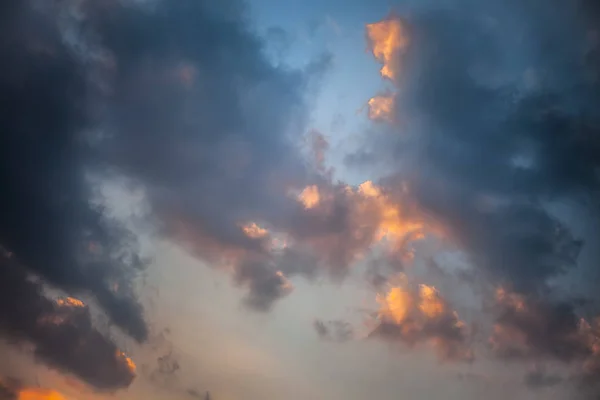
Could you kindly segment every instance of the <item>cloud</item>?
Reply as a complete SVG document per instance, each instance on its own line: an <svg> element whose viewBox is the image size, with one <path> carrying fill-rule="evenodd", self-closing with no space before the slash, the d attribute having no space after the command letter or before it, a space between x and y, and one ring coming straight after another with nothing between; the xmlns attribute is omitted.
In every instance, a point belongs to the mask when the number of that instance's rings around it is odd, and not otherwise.
<svg viewBox="0 0 600 400"><path fill-rule="evenodd" d="M377 300L380 305L376 326L369 336L394 342L398 342L410 347L429 343L435 348L440 359L471 362L475 356L470 348L469 329L458 315L440 295L434 287L421 284L416 288L411 285L406 277L401 275L395 281L390 283L387 292L378 296Z"/></svg>
<svg viewBox="0 0 600 400"><path fill-rule="evenodd" d="M538 289L548 278L562 273L575 264L581 244L563 223L554 217L543 205L549 194L570 195L570 192L557 193L562 184L551 181L563 173L556 170L556 175L550 170L574 163L557 162L563 153L544 154L546 148L555 142L544 141L544 130L554 126L549 120L537 120L544 107L536 93L507 107L507 88L494 88L490 82L481 82L469 72L476 68L487 68L488 74L494 74L493 63L500 56L496 37L467 16L437 14L424 16L415 22L415 41L405 56L411 60L405 66L407 74L413 73L404 89L408 92L398 112L413 113L425 128L417 133L421 147L415 149L420 168L414 175L412 184L421 204L450 226L456 239L471 252L474 263L488 270L495 278L508 280L524 289ZM514 158L529 151L538 153L534 157L542 157L531 170L514 165ZM461 36L466 30L479 31L478 37L489 42L485 45L472 43ZM557 132L557 140L572 141L569 131Z"/></svg>
<svg viewBox="0 0 600 400"><path fill-rule="evenodd" d="M327 341L344 342L348 341L352 339L354 335L354 331L352 326L348 322L340 320L324 321L318 319L315 320L313 325L315 330L320 338Z"/></svg>
<svg viewBox="0 0 600 400"><path fill-rule="evenodd" d="M486 2L468 11L459 5L441 10L420 9L401 21L405 31L395 33L397 40L409 39L402 52L393 58L403 73L397 84L395 111L403 121L403 128L374 137L370 132L371 148L395 172L382 181L393 187L399 180L408 182L416 203L448 229L449 236L470 255L472 263L483 270L491 280L509 282L521 291L542 291L549 281L575 268L583 242L573 234L564 217L549 210L548 203L564 201L584 212L589 211L598 187L597 133L599 124L592 105L598 80L589 74L597 67L592 61L598 46L588 35L596 22L580 11L581 2L538 8L534 0L496 8ZM521 66L531 67L545 77L543 84L535 88L523 86ZM528 33L520 45L512 46L519 31ZM480 17L491 10L498 12L493 22ZM550 51L543 43L555 43ZM503 29L514 21L514 29Z"/></svg>
<svg viewBox="0 0 600 400"><path fill-rule="evenodd" d="M497 356L511 360L556 361L574 367L576 375L582 380L596 379L600 371L600 354L598 346L600 342L599 320L596 318L590 321L577 316L575 306L571 304L562 302L551 302L546 299L521 295L501 288L497 291L495 312L496 316L493 335L490 339L491 348ZM535 375L539 381L540 376Z"/></svg>
<svg viewBox="0 0 600 400"><path fill-rule="evenodd" d="M74 375L98 389L108 391L128 387L135 377L135 365L116 345L112 340L106 337L93 327L89 308L79 300L70 298L53 301L45 297L40 284L27 279L22 268L5 256L0 260L2 284L6 286L0 293L0 332L32 343L35 357L54 368Z"/></svg>
<svg viewBox="0 0 600 400"><path fill-rule="evenodd" d="M15 400L16 396L14 392L10 387L0 380L0 400Z"/></svg>
<svg viewBox="0 0 600 400"><path fill-rule="evenodd" d="M68 19L69 31L55 34L69 60L76 73L65 73L66 78L79 77L80 97L63 99L61 123L83 122L71 131L83 148L69 147L56 153L71 155L74 163L57 172L78 192L68 195L82 204L64 206L64 213L81 208L89 217L64 220L76 225L65 228L97 234L83 243L69 244L69 249L82 247L87 261L110 266L92 271L79 266L79 259L67 262L84 272L77 289L93 293L114 321L141 342L148 336L141 309L133 294L131 280L141 263L130 234L89 204L93 186L85 179L84 171L99 179L123 178L143 189L151 211L148 217L166 239L180 245L197 258L230 273L234 283L249 291L244 302L256 310L269 310L276 300L290 293L292 286L287 279L296 275L314 276L320 269L339 279L347 274L349 267L367 254L371 245L384 239L399 245L402 237L417 235L423 223L407 211L396 209L395 201L370 182L355 189L333 183L323 163L327 144L321 135L313 135L314 169L308 166L297 144L303 137L312 87L328 68L329 57L322 57L300 71L273 65L264 54L265 43L245 26L246 13L241 3L233 0L218 4L188 0L181 2L159 2L154 6L83 2L75 12L82 17ZM21 258L30 253L7 241L6 246ZM71 221L93 222L92 228ZM77 47L77 58L65 42ZM24 265L43 263L22 259ZM118 287L124 292L114 295L112 287ZM76 233L56 237L78 238ZM289 194L298 190L299 198ZM59 221L48 226L60 226Z"/></svg>
<svg viewBox="0 0 600 400"><path fill-rule="evenodd" d="M403 192L389 193L383 188L370 181L364 182L356 187L324 181L319 185L313 185L306 188L301 192L298 201L302 207L289 224L287 232L290 238L302 251L312 254L320 265L335 277L344 277L351 267L370 256L373 249L380 244L384 249L384 256L398 264L411 258L410 244L422 239L428 234L437 234L436 226L408 200L408 196Z"/></svg>
<svg viewBox="0 0 600 400"><path fill-rule="evenodd" d="M247 27L244 3L233 0L218 3L186 0L179 2L159 2L153 5L118 2L49 3L38 6L29 1L5 1L0 7L0 51L3 61L0 71L0 183L4 191L0 199L0 244L5 250L0 271L0 334L33 343L37 358L50 366L75 375L102 391L127 387L135 376L125 355L93 326L88 308L57 304L43 294L48 286L75 297L93 298L114 325L139 342L147 341L149 330L135 292L136 279L144 266L135 236L121 222L114 220L98 202L96 182L118 178L143 188L151 208L149 218L164 237L181 245L200 259L212 263L229 260L233 281L248 289L247 303L257 309L268 310L274 301L288 293L291 286L276 264L265 239L239 227L250 221L264 221L276 227L285 223L285 215L299 206L287 193L288 187L305 186L310 174L293 140L303 132L311 83L327 70L329 57L318 59L301 72L271 65L264 54L264 42Z"/></svg>
<svg viewBox="0 0 600 400"><path fill-rule="evenodd" d="M597 59L599 45L588 37L594 22L567 5L538 9L534 0L500 7L497 18L515 29L499 29L479 16L486 6L416 13L402 20L393 16L366 28L371 53L382 64L381 75L396 85L391 98L374 97L368 108L373 119L402 119L402 131L387 123L386 136L374 136L359 159L379 159L395 172L378 182L368 181L355 187L334 181L323 160L329 145L321 134L312 135L313 169L296 145L303 137L315 84L329 68L330 56L316 60L300 71L271 63L265 55L266 43L249 29L244 3L236 1L160 1L152 6L122 2L83 2L32 8L29 1L7 1L0 8L0 53L5 61L0 68L0 185L0 244L7 249L0 276L0 333L33 343L38 359L106 391L129 386L135 374L129 359L92 325L89 309L73 300L57 302L42 294L50 286L76 298L80 295L94 298L113 324L140 343L149 337L143 311L135 295L135 279L144 266L133 234L93 202L97 188L87 177L124 179L142 188L151 211L148 216L162 237L177 244L208 265L229 272L233 282L246 290L245 305L265 312L294 289L289 279L299 275L311 278L322 272L341 280L357 262L373 257L376 246L383 248L383 259L395 273L413 258L411 244L431 233L460 245L493 284L509 282L517 293L532 293L524 312L503 297L492 343L497 354L520 359L550 358L579 365L591 377L598 371L595 321L582 323L572 305L547 302L550 281L575 268L582 243L561 218L548 210L547 202L562 200L594 209L598 182ZM442 359L472 361L469 329L433 286L398 284L379 297L381 307L372 336L412 346L431 342ZM344 337L342 325L320 321L314 327L323 337ZM525 86L514 73L526 65L530 73ZM517 37L532 37L513 47Z"/></svg>
<svg viewBox="0 0 600 400"><path fill-rule="evenodd" d="M17 382L9 382L6 384L0 380L0 399L3 400L66 400L66 397L56 390L34 387L23 387Z"/></svg>
<svg viewBox="0 0 600 400"><path fill-rule="evenodd" d="M91 6L91 28L102 39L97 46L102 53L109 54L116 66L107 71L103 84L110 88L109 95L100 99L107 111L107 127L112 133L96 140L94 150L99 160L100 174L124 176L144 188L155 221L166 238L180 244L195 256L211 265L230 270L234 282L250 290L245 302L258 310L268 310L274 301L288 293L288 286L265 240L239 228L251 222L278 231L286 231L287 216L295 210L297 202L287 194L290 188L304 186L312 175L296 143L304 132L308 108L306 103L313 84L328 69L329 57L323 57L309 64L305 70L292 70L284 66L275 66L263 55L265 44L246 27L244 7L236 1L215 4L209 2L187 0L179 3L159 2L152 10L118 6L103 8Z"/></svg>
<svg viewBox="0 0 600 400"><path fill-rule="evenodd" d="M81 65L65 45L51 6L33 9L28 1L6 1L0 7L2 16L0 35L5 38L0 45L0 54L5 61L0 69L0 101L3 105L0 114L0 181L3 191L0 201L0 334L32 343L36 357L50 366L75 375L101 390L114 390L128 386L135 376L116 344L93 327L88 307L73 307L56 303L45 297L40 281L71 294L92 295L114 324L140 342L147 337L147 329L140 306L132 291L131 278L142 265L134 242L126 229L110 219L92 203L92 193L86 180L84 159L88 150L81 139L81 132L87 127L86 110L82 107L85 95L85 82Z"/></svg>
<svg viewBox="0 0 600 400"><path fill-rule="evenodd" d="M394 122L394 95L388 94L384 95L379 95L369 99L368 104L368 118L374 121L387 122Z"/></svg>
<svg viewBox="0 0 600 400"><path fill-rule="evenodd" d="M366 30L369 47L377 61L383 64L380 72L383 77L394 81L398 79L399 73L399 59L408 42L404 26L401 20L395 16L391 16L384 20L367 25Z"/></svg>
<svg viewBox="0 0 600 400"><path fill-rule="evenodd" d="M491 346L496 355L512 360L562 363L576 370L578 377L590 377L597 373L597 331L595 318L582 319L582 309L564 298L581 295L594 299L597 310L597 285L581 278L595 276L597 261L593 255L582 264L579 253L597 245L599 238L595 233L575 234L586 221L597 221L598 212L600 121L597 114L600 76L597 6L588 1L539 3L535 0L498 5L486 1L467 7L462 1L439 10L421 6L399 19L399 30L384 28L375 43L381 47L372 54L392 72L381 74L395 83L393 115L402 121L402 128L389 125L371 132L358 153L347 157L348 164L388 171L378 184L390 193L402 183L410 187L410 202L441 225L445 239L463 250L473 270L493 287L509 285L515 292L499 294ZM536 372L525 379L531 385L556 384L556 379ZM384 44L402 42L402 49L387 57ZM390 324L394 333L405 340L396 324ZM390 25L389 18L382 21L381 28ZM367 26L367 36L372 36L372 26Z"/></svg>
<svg viewBox="0 0 600 400"><path fill-rule="evenodd" d="M4 194L0 200L0 244L11 252L33 273L40 275L50 283L75 293L91 292L115 323L138 340L143 340L148 333L140 308L129 289L128 278L141 264L136 252L135 245L124 228L104 215L100 208L91 204L91 193L85 179L85 172L82 160L87 150L80 137L81 131L86 128L85 110L80 107L84 100L85 88L81 67L64 45L52 14L52 10L32 10L27 2L7 1L3 6L2 36L10 39L2 42L0 51L5 62L0 73L0 85L2 89L1 143L0 180ZM114 293L111 289L115 283L120 284L120 293Z"/></svg>
<svg viewBox="0 0 600 400"><path fill-rule="evenodd" d="M449 229L452 237L471 255L473 264L482 267L492 279L509 281L521 290L541 290L548 280L574 269L583 242L572 233L569 225L548 210L548 202L563 201L587 213L594 200L598 185L597 129L599 125L592 106L597 100L593 95L599 81L591 75L595 67L593 55L598 51L587 30L595 28L593 20L577 13L581 2L557 5L556 12L552 7L536 8L534 1L500 7L493 24L480 17L493 7L487 3L470 10L458 6L436 11L419 10L401 22L411 34L402 55L394 58L402 69L402 79L397 85L395 112L403 122L402 129L376 137L370 132L367 148L397 174L388 181L408 180L418 203ZM532 89L524 86L521 72L525 67L545 77L542 85ZM519 46L508 46L523 31L528 32ZM552 52L539 43L554 43ZM396 33L402 41L407 36L403 33ZM514 23L514 29L501 29Z"/></svg>
<svg viewBox="0 0 600 400"><path fill-rule="evenodd" d="M535 389L540 389L552 387L562 383L564 380L561 376L549 373L548 373L541 368L536 368L526 374L524 382L529 387Z"/></svg>
<svg viewBox="0 0 600 400"><path fill-rule="evenodd" d="M290 278L301 276L311 279L318 274L324 274L336 279L343 279L355 264L373 256L372 249L379 246L383 249L382 254L374 256L387 259L396 271L413 259L412 244L422 239L429 233L437 233L426 217L408 202L404 203L402 193L391 194L369 181L355 187L333 183L329 175L316 179L318 183L289 191L285 197L291 202L289 210L274 220L263 218L257 222L249 220L235 225L227 237L216 237L215 232L203 232L199 222L195 223L187 218L176 217L170 231L174 233L173 238L195 255L211 264L230 272L236 284L247 289L246 304L257 310L268 311L275 301L288 295L293 289Z"/></svg>

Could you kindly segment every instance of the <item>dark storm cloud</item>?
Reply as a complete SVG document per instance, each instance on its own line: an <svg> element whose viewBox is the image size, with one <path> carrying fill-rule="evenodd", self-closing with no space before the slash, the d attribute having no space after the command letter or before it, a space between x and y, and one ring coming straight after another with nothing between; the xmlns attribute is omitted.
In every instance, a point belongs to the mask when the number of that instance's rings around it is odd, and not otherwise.
<svg viewBox="0 0 600 400"><path fill-rule="evenodd" d="M482 268L495 282L510 281L519 291L543 290L549 278L559 276L575 267L583 242L572 234L569 226L548 210L549 201L568 201L586 207L597 202L600 135L600 118L597 113L599 80L589 72L594 68L590 59L599 46L592 36L597 24L576 2L543 2L531 1L505 3L481 2L465 8L465 1L438 11L417 11L403 21L410 41L401 58L395 111L401 121L396 134L381 135L363 155L376 154L399 172L387 182L392 185L401 180L407 181L421 206L449 228L453 238L468 251L474 264Z"/></svg>
<svg viewBox="0 0 600 400"><path fill-rule="evenodd" d="M126 290L126 273L140 263L130 246L126 231L104 217L101 210L90 205L90 192L84 180L83 160L86 150L79 135L85 124L83 71L65 47L53 21L44 11L35 12L29 9L28 2L7 1L3 3L0 51L4 60L0 68L1 104L0 183L4 191L0 201L0 242L34 272L41 275L51 283L71 292L92 292L113 320L138 340L143 340L147 334L139 306L126 291L120 295L114 295L108 287L118 282ZM97 251L91 255L90 246L95 246Z"/></svg>
<svg viewBox="0 0 600 400"><path fill-rule="evenodd" d="M309 64L304 71L293 71L269 64L262 40L248 30L244 4L237 1L194 1L160 2L149 7L122 2L37 3L11 0L0 4L0 178L0 243L19 266L0 269L0 332L32 342L39 359L56 368L73 373L101 390L126 387L134 377L123 366L115 344L93 329L87 308L59 317L60 324L42 324L57 306L41 294L41 284L27 280L30 274L70 294L92 295L114 323L140 343L149 337L142 310L134 295L133 280L142 266L134 236L92 202L94 188L86 177L87 172L104 179L122 175L145 188L155 220L165 235L190 249L196 256L210 262L236 255L234 280L249 289L248 303L264 311L290 287L260 238L247 237L239 224L258 219L275 226L288 224L287 211L298 209L297 201L286 194L287 187L303 185L308 176L303 160L290 139L302 130L306 113L304 94L313 90L312 81L328 67L328 56Z"/></svg>
<svg viewBox="0 0 600 400"><path fill-rule="evenodd" d="M491 339L492 349L498 356L510 359L539 359L549 358L567 362L593 355L591 349L582 336L580 330L580 320L577 316L572 305L565 303L550 303L539 299L531 298L513 293L501 293L498 297L496 325L494 334Z"/></svg>
<svg viewBox="0 0 600 400"><path fill-rule="evenodd" d="M135 371L130 368L125 357L111 340L105 337L93 327L89 310L86 306L61 305L44 297L40 284L27 279L26 272L10 258L3 254L0 259L0 278L3 286L0 292L0 333L31 342L34 346L34 353L37 359L64 372L72 374L101 390L113 390L129 386L135 376Z"/></svg>
<svg viewBox="0 0 600 400"><path fill-rule="evenodd" d="M347 158L349 164L375 165L396 171L382 180L382 185L396 189L405 181L420 207L444 226L449 238L465 250L474 268L495 286L507 284L518 293L524 293L525 309L506 302L498 312L492 342L495 354L511 360L561 362L576 369L581 376L597 377L597 323L581 321L581 308L560 298L557 279L576 269L597 270L598 259L578 266L580 250L586 246L597 247L599 238L592 236L580 238L573 233L582 220L568 220L563 208L576 209L578 214L597 222L600 181L600 69L599 10L595 2L575 1L571 2L527 0L502 2L484 1L459 1L436 10L426 6L416 7L401 20L409 43L400 55L394 113L399 123L384 128L380 135L369 131L369 141L358 153ZM538 375L529 377L529 384L546 385L556 381ZM570 281L569 296L577 296L586 282ZM382 329L388 336L396 334L395 325Z"/></svg>
<svg viewBox="0 0 600 400"><path fill-rule="evenodd" d="M144 340L148 332L139 306L129 289L129 278L140 264L127 232L104 216L102 210L91 205L91 193L85 181L84 161L87 150L81 140L80 131L86 127L84 71L65 46L56 25L51 9L34 10L28 1L5 1L0 7L0 56L3 60L0 69L0 163L0 245L4 248L0 263L0 333L33 342L37 357L51 366L75 374L100 389L114 389L128 386L134 376L120 361L115 344L92 328L89 312L85 309L75 315L64 315L60 324L42 324L39 319L56 313L55 304L42 295L40 285L27 280L29 272L39 276L46 282L72 294L92 294L112 321L137 340ZM111 290L116 285L120 286L118 291Z"/></svg>
<svg viewBox="0 0 600 400"><path fill-rule="evenodd" d="M243 7L236 1L215 2L186 0L177 2L160 2L150 10L118 6L87 10L94 17L85 26L101 38L96 45L114 61L103 76L110 89L105 99L108 134L98 142L95 149L109 171L126 176L144 187L158 223L167 237L181 243L197 257L214 265L233 265L234 281L250 290L247 302L256 309L265 310L286 292L285 281L277 271L283 269L269 253L268 244L263 239L247 237L240 225L255 222L286 231L290 214L298 209L297 201L287 193L289 188L302 187L310 175L295 141L300 141L307 110L305 103L315 81L327 68L330 58L326 56L308 64L302 72L271 65L266 56L267 45L247 29Z"/></svg>
<svg viewBox="0 0 600 400"><path fill-rule="evenodd" d="M497 294L497 302L494 309L495 319L493 333L490 339L491 349L495 355L509 362L522 361L535 362L537 367L525 376L525 383L529 386L536 388L552 386L565 382L577 384L579 388L589 392L598 392L597 380L600 375L600 354L598 350L600 327L598 318L585 319L578 316L576 304L554 301L533 295L527 296L499 290ZM555 374L547 374L543 365L547 362L556 365L556 362L569 366L572 374L567 380Z"/></svg>

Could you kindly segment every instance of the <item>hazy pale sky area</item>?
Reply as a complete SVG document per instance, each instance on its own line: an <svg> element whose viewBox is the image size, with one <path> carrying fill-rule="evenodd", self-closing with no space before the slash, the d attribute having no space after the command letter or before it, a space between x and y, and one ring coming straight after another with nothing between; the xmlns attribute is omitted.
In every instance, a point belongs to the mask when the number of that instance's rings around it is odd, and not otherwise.
<svg viewBox="0 0 600 400"><path fill-rule="evenodd" d="M496 400L592 400L600 398L600 6L593 0L14 0L4 0L0 9L0 400L194 400Z"/></svg>

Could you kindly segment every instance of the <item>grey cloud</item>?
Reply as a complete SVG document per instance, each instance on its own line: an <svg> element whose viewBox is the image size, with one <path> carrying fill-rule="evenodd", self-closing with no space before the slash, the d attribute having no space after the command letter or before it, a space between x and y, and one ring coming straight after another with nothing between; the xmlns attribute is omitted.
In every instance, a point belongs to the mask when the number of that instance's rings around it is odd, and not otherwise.
<svg viewBox="0 0 600 400"><path fill-rule="evenodd" d="M339 320L323 321L319 319L315 320L313 325L316 332L319 337L324 340L331 341L340 342L344 342L348 341L352 339L354 335L354 330L351 324L345 321Z"/></svg>
<svg viewBox="0 0 600 400"><path fill-rule="evenodd" d="M14 400L16 399L16 395L13 390L6 385L5 385L0 380L0 400Z"/></svg>
<svg viewBox="0 0 600 400"><path fill-rule="evenodd" d="M5 1L0 7L0 53L3 60L0 70L0 178L2 193L0 199L0 335L32 342L37 358L53 367L73 374L102 390L112 390L128 386L135 377L118 354L116 344L91 326L91 318L87 308L72 314L59 308L42 294L42 285L30 280L32 273L43 281L72 295L83 294L93 296L115 324L138 341L146 340L147 330L141 308L133 293L131 281L143 265L137 254L136 244L129 232L91 203L92 193L85 176L85 160L89 151L80 133L89 127L85 104L86 86L83 67L65 44L57 24L54 2L33 8L30 1ZM44 324L39 321L55 316L62 323Z"/></svg>
<svg viewBox="0 0 600 400"><path fill-rule="evenodd" d="M494 354L508 362L522 361L535 363L536 368L526 374L524 378L527 385L537 389L567 383L578 390L585 398L596 398L599 390L597 382L600 371L600 359L597 349L600 332L597 317L589 320L580 317L575 302L569 303L557 301L533 295L528 296L507 292L500 292L495 307L495 319L494 332L490 339L491 348ZM546 372L545 365L562 366L570 373L568 378Z"/></svg>
<svg viewBox="0 0 600 400"><path fill-rule="evenodd" d="M415 320L411 319L407 320L400 324L387 320L382 321L370 335L370 337L383 339L388 341L401 343L411 348L426 342L433 340L436 344L436 349L439 359L445 361L453 361L472 362L474 358L472 351L469 348L469 335L466 329L462 326L458 326L456 317L452 315L445 315L438 318L426 321L422 326L416 327Z"/></svg>
<svg viewBox="0 0 600 400"><path fill-rule="evenodd" d="M129 386L135 377L135 371L130 368L126 359L114 342L103 335L93 327L90 312L87 307L75 307L60 305L44 297L41 284L28 280L24 269L3 254L0 263L1 270L0 277L4 287L0 294L0 333L14 337L20 340L29 341L34 345L34 354L37 359L58 370L75 375L100 390L111 391Z"/></svg>
<svg viewBox="0 0 600 400"><path fill-rule="evenodd" d="M260 262L243 262L236 271L235 279L240 285L249 284L249 292L245 300L246 304L252 308L261 311L268 311L276 300L288 294L291 288L283 275L277 274L275 269L268 266Z"/></svg>
<svg viewBox="0 0 600 400"><path fill-rule="evenodd" d="M597 296L597 284L570 277L568 289L561 279L571 272L582 273L576 276L597 276L598 259L579 265L579 256L584 246L597 247L598 236L579 237L573 232L582 221L568 219L548 205L560 203L592 221L598 222L598 195L600 187L600 120L598 115L600 75L598 29L600 8L592 1L528 1L458 1L441 8L415 7L401 18L410 43L401 55L395 102L399 124L367 131L364 147L346 158L347 164L362 168L369 166L376 170L393 171L379 182L391 191L400 191L401 183L407 183L412 195L424 212L443 225L448 238L465 251L479 278L483 277L493 287L508 285L527 300L526 312L510 306L497 310L492 345L495 354L507 360L557 362L576 369L578 376L595 380L598 365L593 347L597 333L596 322L592 319L587 326L581 322L582 309L559 295L560 290L569 291L566 296ZM380 335L403 340L401 327L389 322L380 326ZM527 378L530 385L556 384L557 378L531 374ZM592 287L592 293L581 293L585 286Z"/></svg>
<svg viewBox="0 0 600 400"><path fill-rule="evenodd" d="M310 175L293 139L303 131L311 85L327 69L329 57L316 60L301 72L271 65L264 55L264 42L250 30L243 1L159 1L153 6L123 2L36 3L10 0L0 5L0 51L3 61L0 70L0 186L0 244L11 254L0 270L0 333L34 343L39 360L75 375L103 391L126 387L133 379L116 356L117 346L93 327L87 310L61 317L67 323L53 327L37 325L39 317L56 312L54 303L41 294L42 286L47 284L73 295L81 294L93 297L114 324L141 343L148 339L148 327L133 288L135 279L144 266L134 235L92 202L95 188L86 177L89 172L100 178L124 177L145 188L153 213L150 217L166 237L186 246L195 256L207 261L219 261L230 252L241 256L233 279L249 289L248 303L264 311L288 289L263 240L246 237L238 225L249 220L265 221L275 227L287 224L290 211L297 209L297 202L286 194L288 186L303 186ZM72 346L80 340L86 344L76 353ZM29 282L31 274L38 276L43 283ZM3 267L9 258L14 268Z"/></svg>
<svg viewBox="0 0 600 400"><path fill-rule="evenodd" d="M536 389L540 389L547 388L555 386L564 382L564 379L559 375L548 373L540 368L536 368L526 374L524 381L527 386Z"/></svg>
<svg viewBox="0 0 600 400"><path fill-rule="evenodd" d="M598 80L589 74L598 45L591 45L589 34L597 24L580 2L530 2L458 2L441 10L419 9L403 20L411 42L402 57L396 104L401 126L388 128L379 135L369 132L369 145L347 159L369 164L369 154L376 154L386 168L398 171L382 181L393 189L401 181L407 182L419 204L429 214L448 227L451 237L467 251L474 265L480 268L495 283L510 282L517 290L543 292L549 280L575 269L583 241L571 232L571 226L549 211L547 204L554 201L567 202L583 210L597 210L598 176L598 118L596 110ZM523 84L523 71L531 67L540 77L540 85L530 88ZM586 238L590 244L598 238Z"/></svg>
<svg viewBox="0 0 600 400"><path fill-rule="evenodd" d="M87 11L94 17L90 25L101 39L99 46L115 60L116 67L107 74L111 92L105 99L108 127L112 133L97 143L95 149L103 169L127 176L145 188L157 222L166 236L179 242L181 238L180 226L185 225L186 246L195 256L217 265L225 250L236 254L234 281L250 289L247 302L255 308L265 310L284 293L276 259L270 255L264 240L246 237L239 224L255 221L286 232L290 214L297 208L297 202L287 194L287 188L304 186L311 175L295 142L300 140L308 110L306 103L313 83L328 68L329 58L325 56L309 64L304 71L294 71L281 66L273 66L264 55L265 43L251 32L245 24L244 8L235 1L220 3L187 0L182 2L161 2L150 11L118 6Z"/></svg>
<svg viewBox="0 0 600 400"><path fill-rule="evenodd" d="M579 334L579 320L572 305L567 303L552 303L537 299L514 294L517 298L518 303L508 297L499 301L497 312L496 326L502 328L492 338L494 350L499 356L509 358L549 358L569 362L592 355L588 346Z"/></svg>

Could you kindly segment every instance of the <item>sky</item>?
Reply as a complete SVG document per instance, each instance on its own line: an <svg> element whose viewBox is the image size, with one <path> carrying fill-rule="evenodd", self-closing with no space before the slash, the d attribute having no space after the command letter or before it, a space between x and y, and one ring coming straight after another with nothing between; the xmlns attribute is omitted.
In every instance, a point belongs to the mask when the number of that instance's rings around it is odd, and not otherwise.
<svg viewBox="0 0 600 400"><path fill-rule="evenodd" d="M502 399L591 400L600 398L600 251L600 8L594 0L345 0L175 0L7 0L0 3L0 261L0 400L212 399L217 400L341 399L346 400Z"/></svg>

